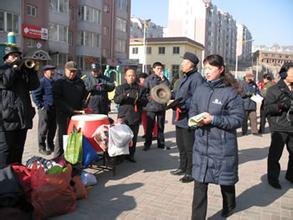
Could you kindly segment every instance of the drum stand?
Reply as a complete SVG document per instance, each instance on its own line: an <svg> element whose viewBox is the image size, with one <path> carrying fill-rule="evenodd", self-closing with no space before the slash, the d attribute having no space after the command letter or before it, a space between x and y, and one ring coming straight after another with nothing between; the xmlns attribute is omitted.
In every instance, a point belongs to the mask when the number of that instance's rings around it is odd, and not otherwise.
<svg viewBox="0 0 293 220"><path fill-rule="evenodd" d="M112 171L112 175L114 176L116 175L116 171L117 159L114 157L110 157L107 151L105 151L104 153L103 151L102 157L96 160L91 164L89 166L90 169L92 169L100 171ZM102 165L98 164L99 161L102 161Z"/></svg>

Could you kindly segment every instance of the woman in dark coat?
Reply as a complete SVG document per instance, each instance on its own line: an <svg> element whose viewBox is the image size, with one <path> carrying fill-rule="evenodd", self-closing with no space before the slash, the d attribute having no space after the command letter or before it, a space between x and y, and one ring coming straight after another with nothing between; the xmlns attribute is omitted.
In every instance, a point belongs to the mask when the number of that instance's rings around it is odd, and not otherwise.
<svg viewBox="0 0 293 220"><path fill-rule="evenodd" d="M231 74L225 73L225 68L223 58L218 55L209 55L204 60L206 82L197 88L193 96L189 113L190 118L201 113L205 113L204 118L196 125L195 134L195 141L193 147L193 165L192 176L195 180L193 201L192 210L192 219L200 220L206 218L207 206L207 196L208 184L211 183L220 185L223 199L223 205L222 216L225 217L231 215L236 205L235 200L235 184L238 180L238 151L236 129L240 127L244 117L243 101L239 95L240 86Z"/></svg>

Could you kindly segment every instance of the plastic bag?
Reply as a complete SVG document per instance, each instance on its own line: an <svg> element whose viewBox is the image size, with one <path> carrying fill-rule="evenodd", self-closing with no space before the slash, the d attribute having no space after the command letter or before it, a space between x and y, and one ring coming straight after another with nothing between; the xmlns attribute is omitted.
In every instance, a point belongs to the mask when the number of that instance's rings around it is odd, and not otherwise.
<svg viewBox="0 0 293 220"><path fill-rule="evenodd" d="M104 125L100 125L95 131L92 136L97 144L98 144L103 151L106 151L108 146L109 136L109 125L108 125L102 124Z"/></svg>
<svg viewBox="0 0 293 220"><path fill-rule="evenodd" d="M129 145L131 142L134 135L133 134L132 130L125 124L117 124L115 125L110 127L109 132L109 138L108 149L108 153L110 157L129 154Z"/></svg>
<svg viewBox="0 0 293 220"><path fill-rule="evenodd" d="M31 192L32 188L31 187L31 169L26 166L25 166L21 164L11 164L11 166L14 172L17 176L21 186L28 200L30 200Z"/></svg>
<svg viewBox="0 0 293 220"><path fill-rule="evenodd" d="M89 166L92 161L97 158L97 153L93 147L92 146L88 139L84 136L83 139L82 151L83 150L82 156L83 160L82 158L82 163L83 167L85 167Z"/></svg>
<svg viewBox="0 0 293 220"><path fill-rule="evenodd" d="M79 199L83 199L87 198L87 191L84 184L81 181L81 180L80 176L74 176L71 181L71 184L73 188L76 195L76 198Z"/></svg>
<svg viewBox="0 0 293 220"><path fill-rule="evenodd" d="M64 156L65 160L74 165L74 164L81 163L82 161L82 142L83 136L81 131L78 131L75 129L69 134L67 146L65 152L64 151Z"/></svg>
<svg viewBox="0 0 293 220"><path fill-rule="evenodd" d="M89 186L97 184L97 180L95 176L93 174L83 171L82 172L80 176L81 181L85 186Z"/></svg>
<svg viewBox="0 0 293 220"><path fill-rule="evenodd" d="M75 193L70 185L71 176L72 168L70 164L67 165L67 169L65 169L65 172L61 172L56 174L46 174L43 167L37 167L36 162L32 168L31 176L32 190L32 204L34 208L35 214L36 219L41 219L46 218L52 216L64 214L74 210L76 207L76 197Z"/></svg>

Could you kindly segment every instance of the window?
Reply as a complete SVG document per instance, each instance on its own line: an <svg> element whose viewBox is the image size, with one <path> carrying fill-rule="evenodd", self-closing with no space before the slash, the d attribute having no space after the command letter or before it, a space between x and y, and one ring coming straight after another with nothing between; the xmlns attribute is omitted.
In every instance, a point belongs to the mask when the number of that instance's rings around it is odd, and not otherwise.
<svg viewBox="0 0 293 220"><path fill-rule="evenodd" d="M55 24L50 24L49 27L49 40L54 41L58 41L58 28L57 26L59 25Z"/></svg>
<svg viewBox="0 0 293 220"><path fill-rule="evenodd" d="M100 35L98 33L83 31L82 31L78 33L77 45L82 46L94 48L99 48L100 46Z"/></svg>
<svg viewBox="0 0 293 220"><path fill-rule="evenodd" d="M51 64L57 67L58 68L59 68L63 69L66 62L67 62L68 58L67 54L58 53L58 54L51 55L51 59L53 60L50 61L50 65Z"/></svg>
<svg viewBox="0 0 293 220"><path fill-rule="evenodd" d="M117 17L116 18L116 30L124 32L126 32L127 22L127 21L121 18Z"/></svg>
<svg viewBox="0 0 293 220"><path fill-rule="evenodd" d="M35 41L37 40L27 38L27 39L24 40L25 44L27 48L36 48L37 42L39 41Z"/></svg>
<svg viewBox="0 0 293 220"><path fill-rule="evenodd" d="M49 4L49 8L53 11L54 11L67 14L69 13L69 0L50 0Z"/></svg>
<svg viewBox="0 0 293 220"><path fill-rule="evenodd" d="M79 11L79 19L83 21L91 22L92 23L101 24L101 11L97 9L88 6L82 5L84 6L80 6Z"/></svg>
<svg viewBox="0 0 293 220"><path fill-rule="evenodd" d="M116 52L125 53L126 51L126 40L124 40L118 39L117 41L116 39L115 46L115 50Z"/></svg>
<svg viewBox="0 0 293 220"><path fill-rule="evenodd" d="M132 50L132 54L138 54L138 47L133 47Z"/></svg>
<svg viewBox="0 0 293 220"><path fill-rule="evenodd" d="M68 28L67 26L59 25L59 41L68 42Z"/></svg>
<svg viewBox="0 0 293 220"><path fill-rule="evenodd" d="M146 53L149 54L153 53L152 52L152 48L151 47L147 47L146 49Z"/></svg>
<svg viewBox="0 0 293 220"><path fill-rule="evenodd" d="M26 6L27 14L28 16L37 17L37 8L35 6L28 4Z"/></svg>
<svg viewBox="0 0 293 220"><path fill-rule="evenodd" d="M127 10L128 8L128 0L116 0L116 4L118 8L118 9L123 10Z"/></svg>
<svg viewBox="0 0 293 220"><path fill-rule="evenodd" d="M158 53L161 54L165 54L165 47L159 47L158 49Z"/></svg>
<svg viewBox="0 0 293 220"><path fill-rule="evenodd" d="M4 31L5 30L4 17L4 12L2 11L0 11L0 31Z"/></svg>
<svg viewBox="0 0 293 220"><path fill-rule="evenodd" d="M105 4L104 3L103 10L105 13L109 13L110 11L109 5Z"/></svg>
<svg viewBox="0 0 293 220"><path fill-rule="evenodd" d="M179 65L172 65L172 73L174 77L176 74L179 74Z"/></svg>
<svg viewBox="0 0 293 220"><path fill-rule="evenodd" d="M180 47L173 47L173 54L180 54Z"/></svg>
<svg viewBox="0 0 293 220"><path fill-rule="evenodd" d="M13 14L11 13L7 13L6 20L7 18L7 25L6 23L7 27L7 31L9 32L13 31Z"/></svg>
<svg viewBox="0 0 293 220"><path fill-rule="evenodd" d="M54 41L68 42L68 26L61 25L57 24L49 24L49 40Z"/></svg>

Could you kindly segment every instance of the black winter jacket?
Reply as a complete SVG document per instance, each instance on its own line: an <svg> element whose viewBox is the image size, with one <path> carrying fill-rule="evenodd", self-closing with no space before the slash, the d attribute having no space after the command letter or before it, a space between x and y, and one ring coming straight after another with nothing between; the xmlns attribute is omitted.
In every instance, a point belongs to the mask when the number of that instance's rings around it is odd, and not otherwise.
<svg viewBox="0 0 293 220"><path fill-rule="evenodd" d="M179 120L174 122L175 125L182 128L188 128L188 123L187 125L188 117L188 112L190 108L190 104L192 99L192 96L195 91L197 87L203 83L203 79L201 75L197 72L194 70L192 70L182 77L181 77L177 88L175 91L175 99L182 98L182 101L180 101L179 106L181 110Z"/></svg>
<svg viewBox="0 0 293 220"><path fill-rule="evenodd" d="M1 90L0 98L0 129L7 131L10 131L22 129L28 129L32 128L32 120L35 114L34 108L32 106L30 95L30 91L35 89L39 87L39 81L38 76L36 71L23 68L12 68L12 64L5 64L0 67L0 92Z"/></svg>
<svg viewBox="0 0 293 220"><path fill-rule="evenodd" d="M91 93L91 95L88 103L88 107L92 108L96 114L108 114L109 110L108 103L109 105L108 92L114 91L115 85L112 81L111 83L109 78L103 75L101 75L97 77L95 77L90 74L88 74L84 80L84 81L87 91Z"/></svg>
<svg viewBox="0 0 293 220"><path fill-rule="evenodd" d="M271 131L292 132L293 132L293 121L291 121L292 117L288 111L290 109L284 109L280 108L282 99L286 98L292 101L293 101L293 96L292 91L290 91L288 87L283 80L279 80L278 83L272 86L268 89L264 103L264 107L268 120L270 128Z"/></svg>
<svg viewBox="0 0 293 220"><path fill-rule="evenodd" d="M66 117L72 116L74 114L74 110L82 110L83 106L83 102L86 96L87 92L85 88L84 82L79 78L77 77L73 80L69 80L67 77L63 76L63 77L58 79L53 85L53 95L55 103L56 110L57 116L59 115L63 115Z"/></svg>
<svg viewBox="0 0 293 220"><path fill-rule="evenodd" d="M119 104L118 118L122 118L126 124L131 125L139 124L141 120L141 116L142 108L146 105L148 101L146 95L146 89L140 86L136 83L132 85L126 83L117 87L115 92L114 101L115 103ZM136 103L136 108L135 106Z"/></svg>
<svg viewBox="0 0 293 220"><path fill-rule="evenodd" d="M164 78L162 81L161 78L157 76L153 73L146 78L144 82L144 86L147 90L147 96L150 96L150 93L151 89L157 85L162 84L164 84L170 87L170 83L168 79L164 76ZM154 101L153 99L149 98L149 102L148 103L144 109L146 111L154 112L165 111L166 104L161 104Z"/></svg>

